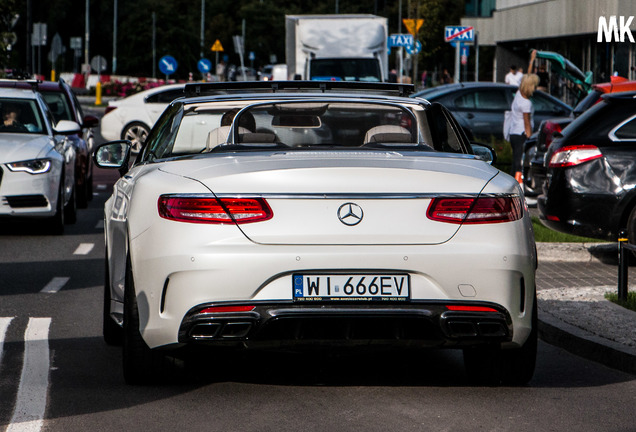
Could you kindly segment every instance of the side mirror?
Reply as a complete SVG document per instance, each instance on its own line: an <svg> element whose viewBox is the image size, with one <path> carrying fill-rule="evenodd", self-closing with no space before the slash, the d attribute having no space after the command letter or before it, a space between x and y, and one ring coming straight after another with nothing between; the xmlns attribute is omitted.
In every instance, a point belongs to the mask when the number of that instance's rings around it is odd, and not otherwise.
<svg viewBox="0 0 636 432"><path fill-rule="evenodd" d="M495 150L491 147L487 145L479 143L471 142L471 146L473 153L478 159L482 160L491 165L495 163L497 158L496 159L496 154Z"/></svg>
<svg viewBox="0 0 636 432"><path fill-rule="evenodd" d="M70 135L79 133L82 130L79 124L73 121L65 120L61 120L55 125L54 130L56 134L65 135Z"/></svg>
<svg viewBox="0 0 636 432"><path fill-rule="evenodd" d="M101 168L112 169L118 169L122 177L128 170L128 165L132 144L129 140L121 140L119 141L113 141L102 144L97 147L93 154L93 160L96 165Z"/></svg>

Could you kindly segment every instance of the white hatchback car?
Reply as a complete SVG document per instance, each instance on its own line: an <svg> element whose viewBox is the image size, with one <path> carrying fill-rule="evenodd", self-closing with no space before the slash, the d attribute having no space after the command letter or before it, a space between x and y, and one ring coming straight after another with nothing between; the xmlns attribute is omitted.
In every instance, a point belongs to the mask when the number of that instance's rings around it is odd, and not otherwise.
<svg viewBox="0 0 636 432"><path fill-rule="evenodd" d="M183 91L185 84L171 84L143 91L124 98L109 102L101 122L101 135L107 140L127 139L133 143L133 153L137 153L140 149L150 130L156 121L170 102L179 97L183 96Z"/></svg>
<svg viewBox="0 0 636 432"><path fill-rule="evenodd" d="M189 346L245 349L280 347L343 346L437 347L462 349L469 373L490 382L525 383L533 376L537 346L535 275L537 260L530 218L517 181L477 157L452 116L441 105L406 97L412 85L292 81L270 82L193 84L186 87L186 97L173 102L155 125L139 157L128 171L129 141L107 143L98 148L94 159L100 167L120 168L122 175L105 207L107 272L104 309L104 337L108 343L123 342L124 375L129 384L158 379ZM479 153L492 156L488 149L480 146Z"/></svg>
<svg viewBox="0 0 636 432"><path fill-rule="evenodd" d="M82 129L76 122L61 120L56 125L52 114L40 94L31 90L8 88L0 88L0 109L2 113L0 124L0 217L19 217L38 218L47 222L51 232L59 234L63 232L65 222L74 224L76 217L75 184L75 148L65 135L76 134Z"/></svg>

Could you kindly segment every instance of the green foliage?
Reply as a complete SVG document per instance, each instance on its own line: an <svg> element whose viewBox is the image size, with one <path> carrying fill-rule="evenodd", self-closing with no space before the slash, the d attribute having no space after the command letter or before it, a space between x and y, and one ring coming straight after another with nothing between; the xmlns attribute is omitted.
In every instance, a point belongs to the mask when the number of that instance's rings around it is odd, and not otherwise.
<svg viewBox="0 0 636 432"><path fill-rule="evenodd" d="M618 293L606 293L605 298L621 306L636 312L636 292L627 292L627 299L624 301L618 300Z"/></svg>

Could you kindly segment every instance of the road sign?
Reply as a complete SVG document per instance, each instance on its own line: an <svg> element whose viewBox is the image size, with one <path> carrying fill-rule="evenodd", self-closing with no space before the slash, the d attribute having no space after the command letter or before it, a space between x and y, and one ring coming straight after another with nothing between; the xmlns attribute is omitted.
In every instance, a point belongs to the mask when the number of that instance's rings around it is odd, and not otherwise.
<svg viewBox="0 0 636 432"><path fill-rule="evenodd" d="M410 34L415 35L419 30L423 24L424 20L422 19L404 19L402 20L407 29L407 30Z"/></svg>
<svg viewBox="0 0 636 432"><path fill-rule="evenodd" d="M413 45L413 36L410 34L391 34L388 39L388 47L405 47Z"/></svg>
<svg viewBox="0 0 636 432"><path fill-rule="evenodd" d="M419 42L421 41L416 41L415 51L413 48L413 45L409 45L405 47L406 52L409 54L416 54L420 52L421 52L422 46L423 45Z"/></svg>
<svg viewBox="0 0 636 432"><path fill-rule="evenodd" d="M82 38L80 37L71 37L70 40L70 48L76 50L81 50L82 48Z"/></svg>
<svg viewBox="0 0 636 432"><path fill-rule="evenodd" d="M202 74L206 74L210 72L212 67L211 61L205 58L203 58L199 60L197 65L198 69Z"/></svg>
<svg viewBox="0 0 636 432"><path fill-rule="evenodd" d="M217 39L211 48L211 51L220 52L224 51L223 47L219 39Z"/></svg>
<svg viewBox="0 0 636 432"><path fill-rule="evenodd" d="M162 73L166 75L170 75L176 72L178 65L176 60L172 56L166 55L161 58L159 62L159 68Z"/></svg>
<svg viewBox="0 0 636 432"><path fill-rule="evenodd" d="M445 41L448 42L454 41L467 42L474 42L474 27L470 26L445 26Z"/></svg>
<svg viewBox="0 0 636 432"><path fill-rule="evenodd" d="M101 56L98 55L93 57L90 62L90 65L93 70L100 74L103 72L107 69L107 62L105 58Z"/></svg>

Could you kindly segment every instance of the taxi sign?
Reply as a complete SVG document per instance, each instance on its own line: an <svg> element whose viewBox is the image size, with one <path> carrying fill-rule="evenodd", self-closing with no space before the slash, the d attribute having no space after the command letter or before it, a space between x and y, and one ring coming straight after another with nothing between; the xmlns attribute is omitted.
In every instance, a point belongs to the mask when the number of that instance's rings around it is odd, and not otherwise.
<svg viewBox="0 0 636 432"><path fill-rule="evenodd" d="M413 45L413 35L409 34L391 34L388 39L388 47L405 47Z"/></svg>
<svg viewBox="0 0 636 432"><path fill-rule="evenodd" d="M474 42L474 27L470 26L445 26L445 42L455 42L457 41L462 42Z"/></svg>
<svg viewBox="0 0 636 432"><path fill-rule="evenodd" d="M224 51L223 47L219 39L217 39L211 48L211 51L220 51L220 52Z"/></svg>

